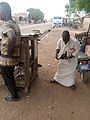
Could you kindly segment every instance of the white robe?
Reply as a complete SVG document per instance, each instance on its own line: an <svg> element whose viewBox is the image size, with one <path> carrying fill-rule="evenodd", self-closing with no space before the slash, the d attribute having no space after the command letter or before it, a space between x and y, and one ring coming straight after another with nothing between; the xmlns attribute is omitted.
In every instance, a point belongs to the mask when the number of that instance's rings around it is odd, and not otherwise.
<svg viewBox="0 0 90 120"><path fill-rule="evenodd" d="M75 84L75 74L77 62L78 53L80 49L80 46L78 40L74 39L76 38L71 37L70 38L69 42L65 45L62 38L59 39L57 43L57 48L55 49L60 49L60 51L58 55L59 58L61 58L59 57L67 51L67 56L71 56L71 55L75 56L75 58L67 59L69 60L63 59L64 60L60 59L59 61L58 68L56 73L54 77L55 81L56 81L61 84L65 86L69 87Z"/></svg>

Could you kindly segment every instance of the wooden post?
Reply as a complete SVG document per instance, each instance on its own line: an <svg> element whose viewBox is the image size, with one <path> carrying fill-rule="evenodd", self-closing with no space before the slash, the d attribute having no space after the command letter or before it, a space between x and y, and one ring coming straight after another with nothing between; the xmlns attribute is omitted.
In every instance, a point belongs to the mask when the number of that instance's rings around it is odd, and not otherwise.
<svg viewBox="0 0 90 120"><path fill-rule="evenodd" d="M28 39L25 43L25 61L24 65L25 69L25 94L28 94L29 89L28 91L29 85L30 74L29 71L30 73L29 68L29 43Z"/></svg>

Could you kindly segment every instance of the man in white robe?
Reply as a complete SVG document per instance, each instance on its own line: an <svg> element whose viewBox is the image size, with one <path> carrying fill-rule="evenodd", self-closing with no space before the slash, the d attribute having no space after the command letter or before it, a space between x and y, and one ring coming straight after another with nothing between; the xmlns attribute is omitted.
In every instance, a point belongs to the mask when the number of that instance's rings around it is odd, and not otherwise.
<svg viewBox="0 0 90 120"><path fill-rule="evenodd" d="M70 88L74 90L75 88L75 75L77 63L78 55L80 48L79 41L76 39L70 36L68 31L63 31L62 36L58 41L57 44L55 57L58 61L59 60L58 68L56 73L53 79L49 81L51 82L51 83L56 81L57 82L67 87L72 87Z"/></svg>

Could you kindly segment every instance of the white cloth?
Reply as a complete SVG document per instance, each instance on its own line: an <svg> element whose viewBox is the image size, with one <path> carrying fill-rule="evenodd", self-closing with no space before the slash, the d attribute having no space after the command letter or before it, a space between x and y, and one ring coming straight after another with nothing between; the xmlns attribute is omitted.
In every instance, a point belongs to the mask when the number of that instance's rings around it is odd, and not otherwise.
<svg viewBox="0 0 90 120"><path fill-rule="evenodd" d="M64 59L63 60L61 59L59 61L58 68L56 73L54 77L55 81L56 81L61 84L65 86L69 87L75 84L75 74L77 62L78 53L80 49L80 46L78 40L74 39L76 38L71 37L70 38L69 42L65 45L62 38L59 39L57 43L57 48L55 49L60 49L60 51L58 55L59 59L60 57L60 56L66 52L67 50L67 56L71 56L72 55L76 58L72 58L68 60Z"/></svg>

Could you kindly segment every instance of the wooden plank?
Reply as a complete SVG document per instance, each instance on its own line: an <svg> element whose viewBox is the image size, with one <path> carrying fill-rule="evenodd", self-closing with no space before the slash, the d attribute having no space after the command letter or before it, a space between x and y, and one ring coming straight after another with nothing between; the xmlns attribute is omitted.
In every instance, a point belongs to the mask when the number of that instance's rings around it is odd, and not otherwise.
<svg viewBox="0 0 90 120"><path fill-rule="evenodd" d="M24 65L25 73L25 94L28 94L29 90L28 92L29 82L30 75L29 70L29 41L28 41L26 42L25 43L25 61Z"/></svg>

